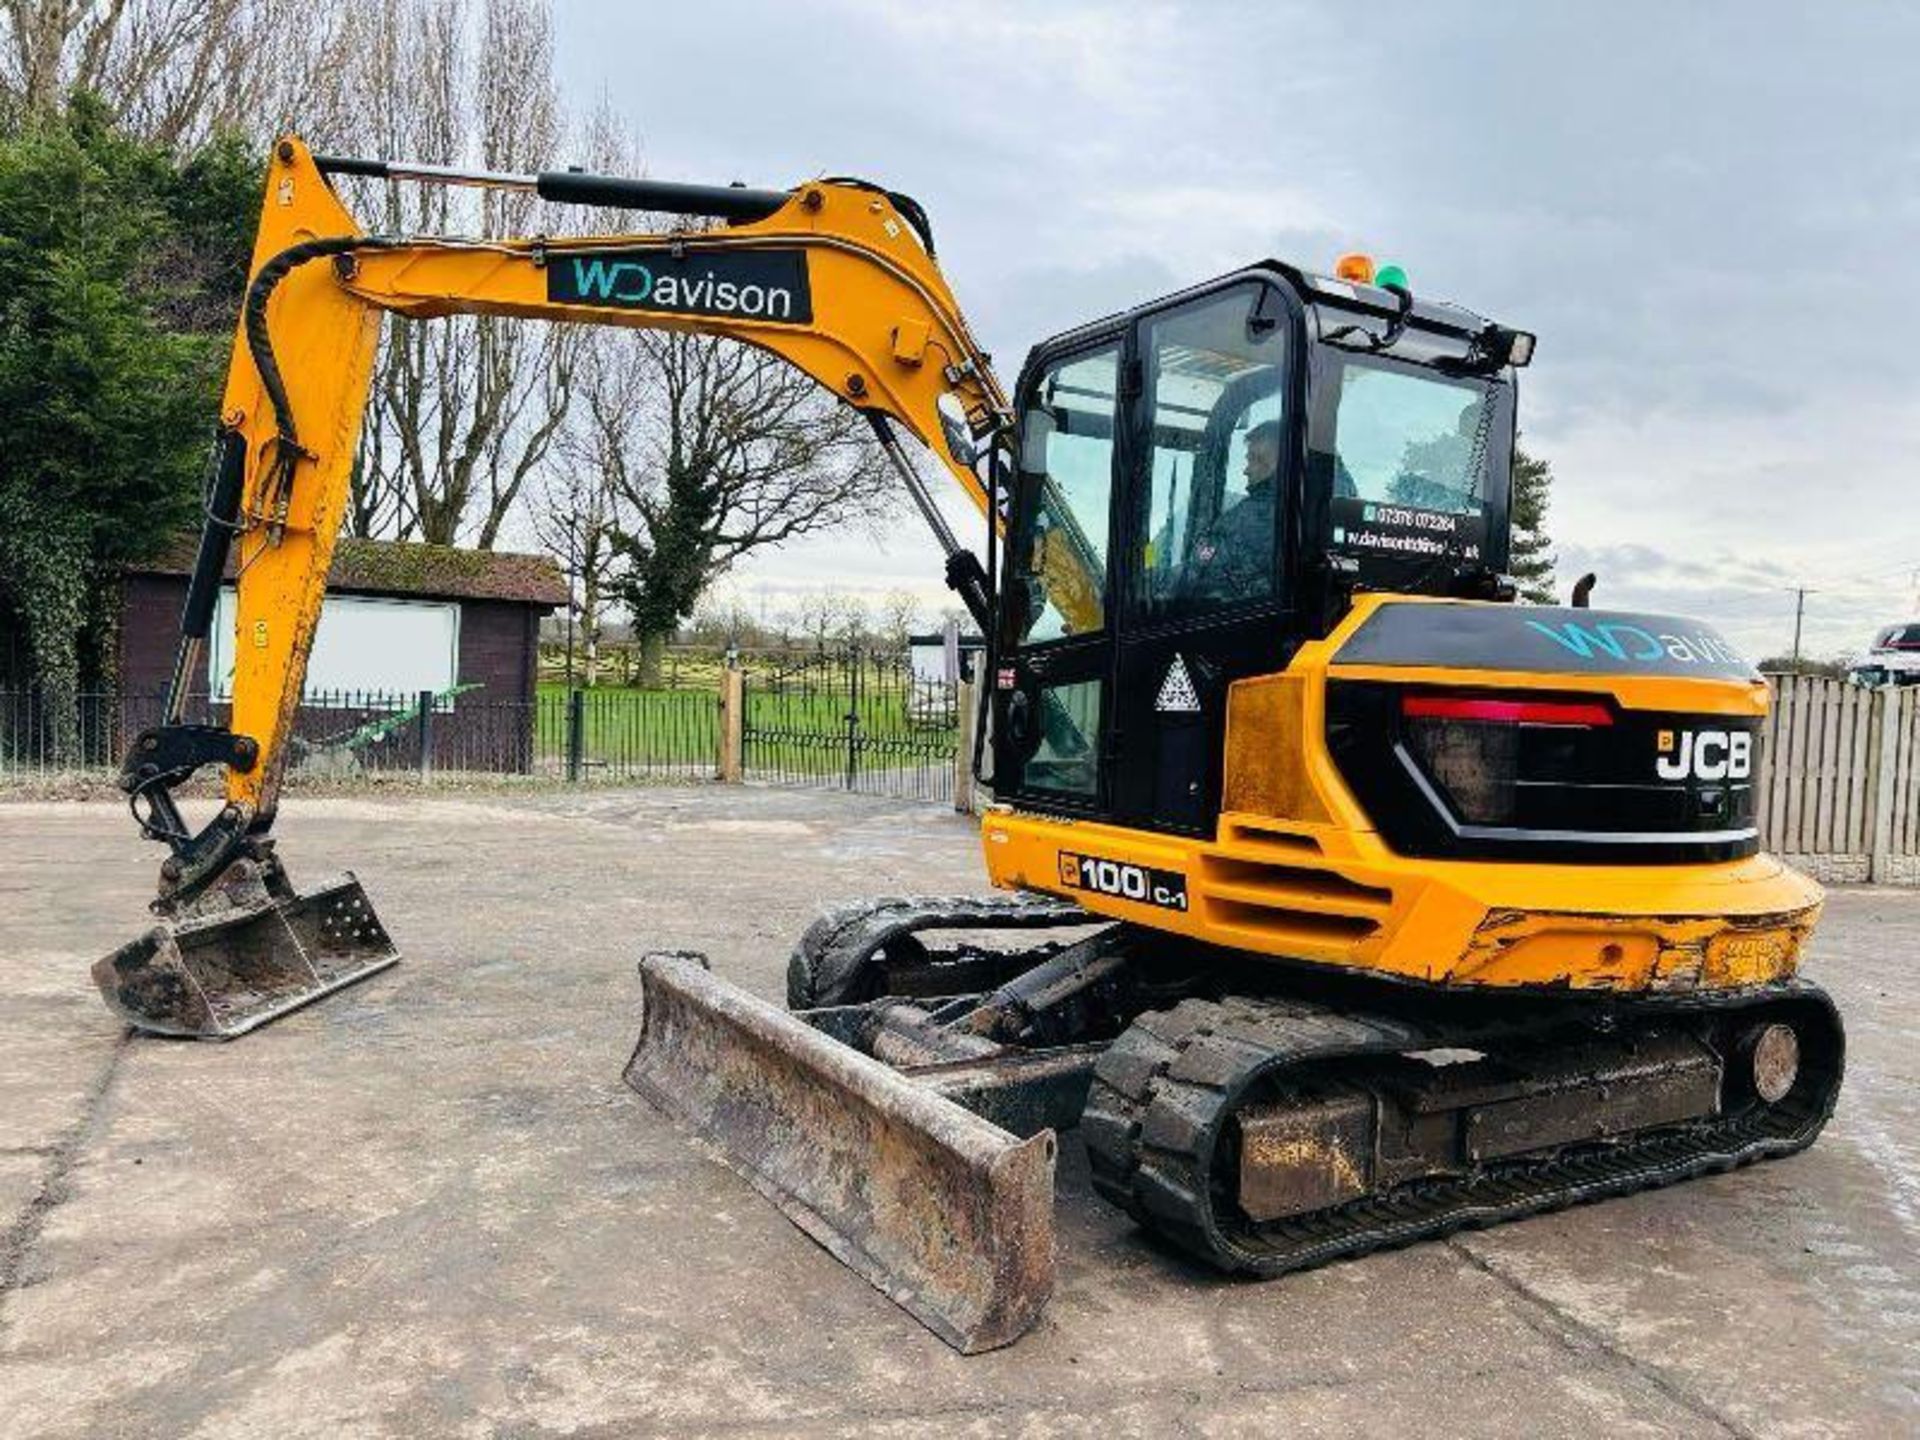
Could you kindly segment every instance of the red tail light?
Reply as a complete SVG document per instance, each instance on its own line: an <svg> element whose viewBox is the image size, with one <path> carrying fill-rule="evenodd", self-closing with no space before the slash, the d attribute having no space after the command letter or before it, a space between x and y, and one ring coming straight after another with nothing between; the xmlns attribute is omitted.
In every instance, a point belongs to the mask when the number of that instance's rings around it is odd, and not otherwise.
<svg viewBox="0 0 1920 1440"><path fill-rule="evenodd" d="M1407 694L1402 697L1402 713L1410 718L1468 721L1491 723L1578 726L1596 727L1613 725L1613 717L1605 706L1597 703L1475 697Z"/></svg>
<svg viewBox="0 0 1920 1440"><path fill-rule="evenodd" d="M1486 825L1509 825L1517 822L1523 764L1529 764L1538 779L1578 767L1580 737L1615 724L1609 708L1597 701L1532 698L1522 695L1402 694L1401 703L1409 747L1424 771L1447 796L1463 822Z"/></svg>

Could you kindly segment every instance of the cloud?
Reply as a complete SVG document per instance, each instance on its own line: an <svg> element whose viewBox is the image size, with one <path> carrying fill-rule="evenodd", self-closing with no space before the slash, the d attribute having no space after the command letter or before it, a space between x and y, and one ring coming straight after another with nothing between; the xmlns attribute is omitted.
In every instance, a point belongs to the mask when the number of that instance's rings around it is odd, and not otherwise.
<svg viewBox="0 0 1920 1440"><path fill-rule="evenodd" d="M1920 87L1911 83L1920 12L1906 6L1818 8L1761 0L1731 10L1628 0L1601 7L1377 1L1364 8L1237 3L923 5L866 0L715 0L685 8L559 0L559 57L575 94L607 92L633 117L660 177L784 184L817 173L866 173L917 195L932 213L947 274L1008 381L1030 345L1046 335L1270 254L1318 267L1352 246L1406 264L1416 287L1539 332L1541 345L1521 396L1526 444L1555 463L1554 528L1570 582L1574 555L1594 556L1608 594L1725 608L1726 624L1791 641L1791 585L1808 585L1807 643L1842 649L1913 606L1908 563L1920 563L1920 375L1905 268L1920 242ZM867 567L892 577L922 560L818 541L748 568L782 584Z"/></svg>
<svg viewBox="0 0 1920 1440"><path fill-rule="evenodd" d="M1136 108L1178 101L1185 89L1164 61L1180 42L1184 7L1138 0L1121 9L1105 4L1056 4L1040 7L1017 0L979 0L963 8L900 3L896 0L841 0L836 8L850 22L889 36L901 49L939 65L957 54L993 54L1002 58L996 78L1012 77L1104 107L1124 105Z"/></svg>

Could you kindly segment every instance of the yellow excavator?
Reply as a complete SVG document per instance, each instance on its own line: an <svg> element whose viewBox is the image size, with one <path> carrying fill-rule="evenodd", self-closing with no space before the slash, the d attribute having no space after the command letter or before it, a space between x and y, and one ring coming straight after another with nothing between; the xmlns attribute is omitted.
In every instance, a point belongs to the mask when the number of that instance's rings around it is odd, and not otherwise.
<svg viewBox="0 0 1920 1440"><path fill-rule="evenodd" d="M712 975L697 954L642 959L642 1032L626 1078L718 1151L821 1243L961 1351L1005 1345L1033 1324L1052 1290L1055 1137L1078 1128L1097 1192L1182 1250L1223 1270L1268 1275L1802 1150L1822 1129L1841 1086L1843 1027L1825 993L1795 975L1822 894L1758 847L1754 781L1768 689L1711 626L1653 614L1516 604L1509 564L1516 377L1534 337L1414 293L1404 270L1345 256L1330 277L1268 260L1037 344L1008 398L942 278L926 214L907 196L851 179L766 191L552 172L522 177L313 155L292 137L276 147L225 401L167 721L134 741L121 778L146 833L167 843L156 929L94 967L108 1003L145 1030L234 1035L393 964L397 952L357 880L296 892L268 835L369 385L379 316L479 313L698 332L763 347L862 412L947 553L947 577L988 638L975 766L994 794L980 828L993 897L891 897L827 912L796 945L784 1011ZM529 189L552 201L702 218L664 233L500 241L364 233L329 182L339 175ZM238 590L231 724L181 722L231 550ZM953 534L896 434L910 433L986 517L984 564ZM194 833L171 793L205 764L226 767L226 805Z"/></svg>

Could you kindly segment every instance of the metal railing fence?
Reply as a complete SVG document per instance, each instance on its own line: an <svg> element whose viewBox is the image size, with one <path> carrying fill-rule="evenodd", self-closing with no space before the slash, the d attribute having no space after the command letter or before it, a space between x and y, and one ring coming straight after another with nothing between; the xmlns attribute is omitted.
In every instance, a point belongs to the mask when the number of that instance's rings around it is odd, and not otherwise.
<svg viewBox="0 0 1920 1440"><path fill-rule="evenodd" d="M958 686L916 675L906 655L896 652L854 650L809 656L769 669L747 668L743 677L742 768L745 778L778 784L825 787L872 795L945 802L954 800L954 757L959 738Z"/></svg>
<svg viewBox="0 0 1920 1440"><path fill-rule="evenodd" d="M735 755L727 756L720 687L662 691L541 689L532 700L494 698L469 688L434 694L339 692L311 696L297 710L288 771L295 783L360 777L515 777L559 783L708 780L721 773L749 780L940 802L956 800L956 775L965 775L957 687L916 678L903 656L851 651L743 672ZM1870 690L1826 677L1777 675L1754 783L1765 848L1826 880L1920 884L1920 688ZM132 739L162 718L162 697L86 692L58 713L34 690L0 690L0 784L113 774ZM225 724L228 708L201 695L187 709L190 722Z"/></svg>
<svg viewBox="0 0 1920 1440"><path fill-rule="evenodd" d="M331 780L365 776L418 777L461 775L588 781L713 778L718 745L718 698L713 692L541 691L531 700L493 698L460 687L444 693L331 692L307 696L296 712L287 765L292 780ZM54 709L37 690L0 691L0 782L113 773L132 740L163 718L162 696L82 692L71 708ZM226 724L229 708L202 696L190 701L185 718L196 723Z"/></svg>

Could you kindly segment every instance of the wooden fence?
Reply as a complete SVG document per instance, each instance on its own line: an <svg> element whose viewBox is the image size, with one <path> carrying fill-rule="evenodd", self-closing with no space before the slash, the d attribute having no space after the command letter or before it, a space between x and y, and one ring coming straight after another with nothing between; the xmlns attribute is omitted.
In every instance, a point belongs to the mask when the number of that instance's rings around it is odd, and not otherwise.
<svg viewBox="0 0 1920 1440"><path fill-rule="evenodd" d="M1817 676L1771 675L1775 701L1767 726L1758 781L1757 809L1765 848L1824 881L1920 884L1920 688L1869 690L1843 681Z"/></svg>

